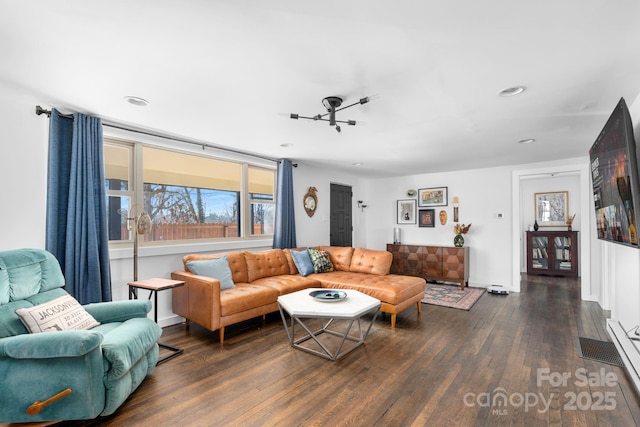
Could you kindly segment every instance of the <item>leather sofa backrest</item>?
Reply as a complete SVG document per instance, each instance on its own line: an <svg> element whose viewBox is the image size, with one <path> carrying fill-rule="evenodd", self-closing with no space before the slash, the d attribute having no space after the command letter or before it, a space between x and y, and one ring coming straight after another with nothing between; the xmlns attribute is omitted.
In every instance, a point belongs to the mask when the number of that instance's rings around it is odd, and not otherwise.
<svg viewBox="0 0 640 427"><path fill-rule="evenodd" d="M248 277L248 281L251 282L261 278L282 275L287 275L291 274L289 263L283 249L272 249L267 251L255 252L243 252L246 261Z"/></svg>
<svg viewBox="0 0 640 427"><path fill-rule="evenodd" d="M187 262L191 260L203 260L217 258L227 254L230 269L232 274L232 279L234 283L247 283L248 281L247 266L245 258L242 252L229 252L227 253L203 254L191 254L183 257L183 262L185 271L190 271L187 266Z"/></svg>
<svg viewBox="0 0 640 427"><path fill-rule="evenodd" d="M351 260L349 271L353 272L374 274L379 275L385 275L389 274L390 269L393 257L390 251L380 251L363 248L355 248Z"/></svg>
<svg viewBox="0 0 640 427"><path fill-rule="evenodd" d="M328 252L335 271L350 271L350 267L354 250L353 247L325 246L320 246L315 249L324 250Z"/></svg>

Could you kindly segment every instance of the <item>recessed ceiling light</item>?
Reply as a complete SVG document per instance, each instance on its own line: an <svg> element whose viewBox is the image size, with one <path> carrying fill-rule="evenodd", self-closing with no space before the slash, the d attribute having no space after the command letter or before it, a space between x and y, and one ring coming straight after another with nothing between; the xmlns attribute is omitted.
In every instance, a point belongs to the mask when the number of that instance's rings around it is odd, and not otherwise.
<svg viewBox="0 0 640 427"><path fill-rule="evenodd" d="M353 166L361 166L364 164L360 162L355 162L357 163L352 163Z"/></svg>
<svg viewBox="0 0 640 427"><path fill-rule="evenodd" d="M142 98L134 96L125 96L124 99L129 103L136 106L141 106L141 107L149 105L148 101Z"/></svg>
<svg viewBox="0 0 640 427"><path fill-rule="evenodd" d="M531 139L527 139L519 140L518 143L521 144L530 144L536 141L537 140L533 139L529 138Z"/></svg>
<svg viewBox="0 0 640 427"><path fill-rule="evenodd" d="M502 90L499 92L499 96L504 97L514 96L520 94L524 92L526 88L525 86L513 86L515 87L510 87Z"/></svg>
<svg viewBox="0 0 640 427"><path fill-rule="evenodd" d="M279 147L290 147L294 145L291 143L283 143L279 145L281 146Z"/></svg>

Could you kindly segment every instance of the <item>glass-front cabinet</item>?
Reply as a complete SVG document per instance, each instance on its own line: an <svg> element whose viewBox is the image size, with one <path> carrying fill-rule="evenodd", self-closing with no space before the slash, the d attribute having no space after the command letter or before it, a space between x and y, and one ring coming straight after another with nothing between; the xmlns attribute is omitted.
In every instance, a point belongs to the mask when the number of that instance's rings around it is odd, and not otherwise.
<svg viewBox="0 0 640 427"><path fill-rule="evenodd" d="M527 231L527 273L534 275L546 275L578 277L578 242L578 231Z"/></svg>

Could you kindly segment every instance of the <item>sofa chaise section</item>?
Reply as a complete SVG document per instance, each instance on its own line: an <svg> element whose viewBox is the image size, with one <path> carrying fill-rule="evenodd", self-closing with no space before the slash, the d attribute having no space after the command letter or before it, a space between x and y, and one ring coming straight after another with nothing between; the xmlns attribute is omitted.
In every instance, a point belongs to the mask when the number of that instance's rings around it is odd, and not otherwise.
<svg viewBox="0 0 640 427"><path fill-rule="evenodd" d="M391 315L391 328L395 327L397 314L416 303L418 312L422 311L420 302L424 297L426 281L419 277L389 274L392 261L392 253L385 251L379 251L361 248L321 246L317 248L329 252L335 271L324 273L315 273L309 276L318 279L324 288L347 289L357 290L381 301L381 311Z"/></svg>

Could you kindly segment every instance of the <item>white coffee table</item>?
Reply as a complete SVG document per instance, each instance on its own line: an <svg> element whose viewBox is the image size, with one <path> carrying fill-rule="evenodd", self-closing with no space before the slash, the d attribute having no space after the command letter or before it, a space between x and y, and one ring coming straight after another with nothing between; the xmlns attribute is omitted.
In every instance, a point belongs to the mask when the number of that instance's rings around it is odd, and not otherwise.
<svg viewBox="0 0 640 427"><path fill-rule="evenodd" d="M354 290L338 290L347 293L346 299L338 301L318 301L309 294L313 291L330 291L329 289L317 288L311 288L277 297L280 312L290 344L293 347L334 361L360 346L364 343L377 316L381 305L379 300ZM324 333L339 337L337 349L331 351L326 344L321 342L317 337ZM332 330L328 327L337 319L347 320L344 332ZM375 312L365 331L361 324L361 319L365 314ZM295 324L300 325L306 333L301 338L295 338ZM301 345L301 344L312 339L321 350ZM320 329L312 331L309 325L318 319L321 324ZM358 332L355 336L350 334L354 322L358 324ZM344 345L347 340L354 342L351 346L343 349ZM290 315L290 324L288 323L284 311Z"/></svg>

